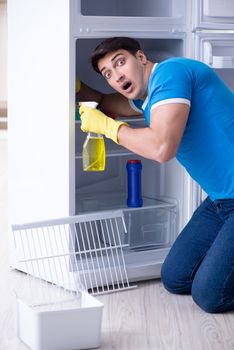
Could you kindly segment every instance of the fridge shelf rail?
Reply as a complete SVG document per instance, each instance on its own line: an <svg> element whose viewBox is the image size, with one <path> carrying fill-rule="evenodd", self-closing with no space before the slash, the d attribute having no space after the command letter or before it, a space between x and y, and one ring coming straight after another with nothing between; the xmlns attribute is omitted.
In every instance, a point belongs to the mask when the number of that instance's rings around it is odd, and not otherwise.
<svg viewBox="0 0 234 350"><path fill-rule="evenodd" d="M115 157L128 156L132 156L134 153L125 149L124 148L120 146L116 146L116 149L106 149L106 157ZM78 152L75 157L76 160L82 159L82 153Z"/></svg>

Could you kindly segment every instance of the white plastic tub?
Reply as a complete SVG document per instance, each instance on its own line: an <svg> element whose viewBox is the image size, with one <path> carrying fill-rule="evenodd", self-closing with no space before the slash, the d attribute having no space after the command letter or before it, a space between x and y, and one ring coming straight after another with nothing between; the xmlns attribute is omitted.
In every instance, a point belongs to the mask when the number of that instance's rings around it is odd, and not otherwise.
<svg viewBox="0 0 234 350"><path fill-rule="evenodd" d="M25 344L33 350L64 350L85 349L100 347L103 304L86 292L82 291L80 301L74 301L70 303L64 304L56 309L56 305L38 306L29 306L20 299L17 299L17 314L18 336Z"/></svg>

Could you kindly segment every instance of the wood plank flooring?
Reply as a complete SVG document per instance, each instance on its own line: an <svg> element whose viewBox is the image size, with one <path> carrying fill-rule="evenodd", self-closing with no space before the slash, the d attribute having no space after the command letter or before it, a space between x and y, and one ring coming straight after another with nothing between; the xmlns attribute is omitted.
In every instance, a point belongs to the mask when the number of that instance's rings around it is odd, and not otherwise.
<svg viewBox="0 0 234 350"><path fill-rule="evenodd" d="M222 314L208 314L204 312L195 305L190 296L179 296L169 294L163 287L159 279L145 282L137 283L139 288L98 297L104 304L104 310L102 328L102 343L100 349L105 350L234 350L234 312ZM0 138L0 350L24 350L29 349L17 339L16 322L16 310L14 290L24 282L24 274L9 268L7 205L7 133L0 131Z"/></svg>

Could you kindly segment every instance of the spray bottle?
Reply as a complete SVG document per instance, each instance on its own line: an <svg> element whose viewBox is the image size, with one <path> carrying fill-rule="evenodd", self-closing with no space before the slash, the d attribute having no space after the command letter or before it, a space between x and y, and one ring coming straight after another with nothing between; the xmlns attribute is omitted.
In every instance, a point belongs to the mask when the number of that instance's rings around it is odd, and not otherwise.
<svg viewBox="0 0 234 350"><path fill-rule="evenodd" d="M106 160L105 146L104 139L103 135L90 132L87 135L83 145L82 155L83 165L83 170L86 171L104 171L105 167L105 158ZM83 105L88 106L94 108L96 108L98 104L95 102L82 102Z"/></svg>

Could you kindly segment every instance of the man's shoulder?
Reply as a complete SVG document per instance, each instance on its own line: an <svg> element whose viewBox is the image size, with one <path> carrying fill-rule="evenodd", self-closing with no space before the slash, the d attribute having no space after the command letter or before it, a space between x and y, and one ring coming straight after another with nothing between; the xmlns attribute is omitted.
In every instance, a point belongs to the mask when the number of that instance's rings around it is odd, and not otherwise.
<svg viewBox="0 0 234 350"><path fill-rule="evenodd" d="M158 82L170 79L176 79L179 83L182 79L187 80L195 79L201 75L209 75L212 69L204 63L193 59L181 57L172 57L174 58L169 58L159 63L158 63L151 76L149 81L149 85L153 85Z"/></svg>
<svg viewBox="0 0 234 350"><path fill-rule="evenodd" d="M166 59L157 64L157 68L163 67L166 66L177 66L175 65L181 66L179 65L186 66L190 66L195 64L195 65L200 61L197 61L193 59L182 57L173 57Z"/></svg>
<svg viewBox="0 0 234 350"><path fill-rule="evenodd" d="M160 62L157 66L157 70L155 70L159 73L161 70L168 69L166 70L173 69L184 69L195 70L195 71L198 69L210 69L206 64L200 61L194 59L182 57L172 57Z"/></svg>

